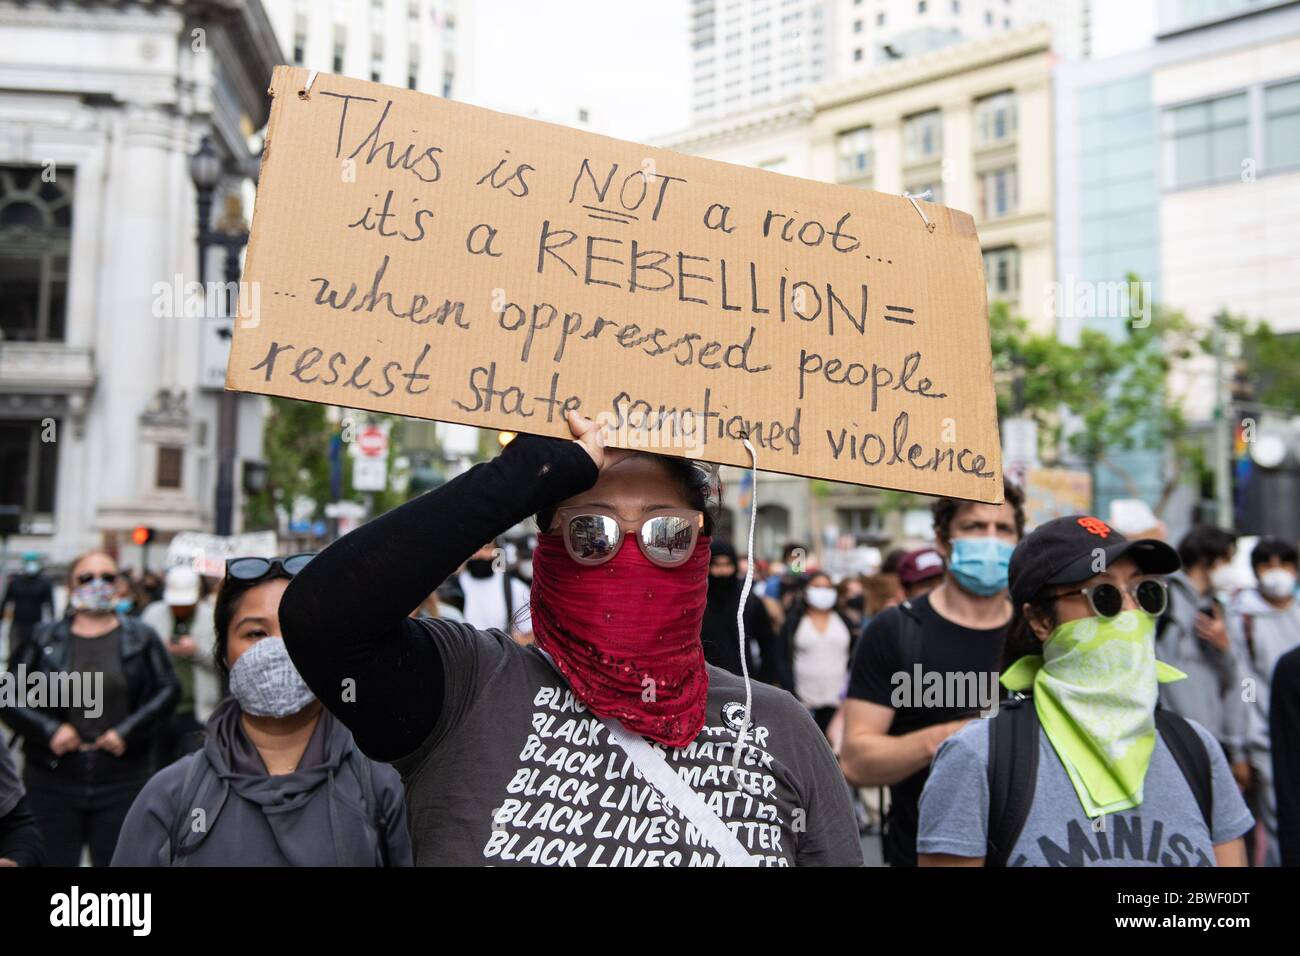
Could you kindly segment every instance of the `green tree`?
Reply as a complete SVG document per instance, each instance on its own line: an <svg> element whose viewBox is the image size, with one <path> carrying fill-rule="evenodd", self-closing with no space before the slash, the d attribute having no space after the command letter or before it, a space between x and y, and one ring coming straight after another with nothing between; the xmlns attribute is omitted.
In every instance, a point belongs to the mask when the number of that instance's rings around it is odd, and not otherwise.
<svg viewBox="0 0 1300 956"><path fill-rule="evenodd" d="M317 502L317 517L330 499L330 440L335 431L328 419L326 405L272 396L269 410L264 422L263 453L268 466L266 487L261 493L248 499L245 508L246 525L251 530L269 529L278 530L277 508L291 514L295 500L304 496Z"/></svg>
<svg viewBox="0 0 1300 956"><path fill-rule="evenodd" d="M1144 448L1165 450L1166 462L1156 512L1161 510L1180 482L1190 474L1205 475L1205 458L1200 435L1190 430L1183 411L1187 395L1172 388L1171 370L1212 348L1208 332L1193 325L1182 312L1147 303L1142 300L1137 276L1129 276L1130 286L1139 297L1129 312L1149 318L1115 322L1109 330L1087 329L1081 332L1077 346L1061 342L1053 335L1031 333L1025 320L1012 315L1004 304L995 304L990 316L999 414L1025 414L1039 424L1040 451L1045 461L1054 462L1057 448L1067 448L1093 470L1104 469L1118 477L1135 496L1138 490L1134 478L1116 458L1118 452Z"/></svg>

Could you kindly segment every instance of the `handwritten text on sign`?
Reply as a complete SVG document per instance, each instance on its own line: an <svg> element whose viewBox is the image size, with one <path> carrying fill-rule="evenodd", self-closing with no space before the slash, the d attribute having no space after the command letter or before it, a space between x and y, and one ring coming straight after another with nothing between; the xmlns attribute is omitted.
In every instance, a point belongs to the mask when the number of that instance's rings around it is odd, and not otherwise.
<svg viewBox="0 0 1300 956"><path fill-rule="evenodd" d="M248 255L247 280L258 284L260 309L241 313L228 370L228 387L418 417L561 436L570 407L609 424L615 444L744 465L750 460L739 439L748 434L766 470L992 501L1001 499L1001 476L980 247L969 215L921 203L932 229L907 199L786 177L637 145L361 81L321 75L303 97L307 71L281 67L272 81L273 104Z"/></svg>

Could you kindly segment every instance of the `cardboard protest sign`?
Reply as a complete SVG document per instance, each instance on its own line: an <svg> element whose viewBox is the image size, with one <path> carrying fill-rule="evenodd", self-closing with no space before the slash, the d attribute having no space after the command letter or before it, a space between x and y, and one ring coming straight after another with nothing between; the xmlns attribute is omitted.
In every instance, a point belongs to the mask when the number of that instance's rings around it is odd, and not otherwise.
<svg viewBox="0 0 1300 956"><path fill-rule="evenodd" d="M564 413L570 407L609 425L611 444L748 466L741 437L748 434L762 469L986 501L1001 501L1002 482L981 253L971 216L943 207L704 160L348 78L309 73L282 66L273 74L273 102L244 276L255 294L242 296L226 383L228 388L493 428L567 437Z"/></svg>
<svg viewBox="0 0 1300 956"><path fill-rule="evenodd" d="M1031 530L1039 525L1055 518L1073 514L1091 514L1093 507L1093 494L1091 473L1058 468L1030 468L1025 471L1023 485L1025 492L1024 509L1027 529Z"/></svg>

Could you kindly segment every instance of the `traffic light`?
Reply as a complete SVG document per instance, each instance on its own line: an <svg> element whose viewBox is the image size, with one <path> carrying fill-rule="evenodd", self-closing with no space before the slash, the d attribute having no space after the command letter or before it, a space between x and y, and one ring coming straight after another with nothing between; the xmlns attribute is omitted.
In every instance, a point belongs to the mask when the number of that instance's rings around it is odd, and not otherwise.
<svg viewBox="0 0 1300 956"><path fill-rule="evenodd" d="M131 533L131 539L134 544L141 546L149 545L155 538L155 533L154 529L143 526L136 526Z"/></svg>

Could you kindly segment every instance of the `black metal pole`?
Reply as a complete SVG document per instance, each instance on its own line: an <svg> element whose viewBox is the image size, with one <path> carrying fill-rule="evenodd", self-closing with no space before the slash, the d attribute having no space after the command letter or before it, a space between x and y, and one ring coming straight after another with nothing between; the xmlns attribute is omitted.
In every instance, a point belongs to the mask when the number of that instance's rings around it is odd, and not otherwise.
<svg viewBox="0 0 1300 956"><path fill-rule="evenodd" d="M209 225L213 200L213 188L200 186L196 187L197 197L198 226L197 233L198 261L198 276L200 285L203 289L204 301L206 306L206 254L208 245Z"/></svg>
<svg viewBox="0 0 1300 956"><path fill-rule="evenodd" d="M218 436L218 469L216 495L216 534L226 536L233 534L235 485L235 467L238 430L238 393L223 389L219 399ZM227 285L226 315L235 321L237 314L237 297L234 291L240 275L238 256L243 244L241 236L222 236L226 254L225 263L225 278Z"/></svg>

